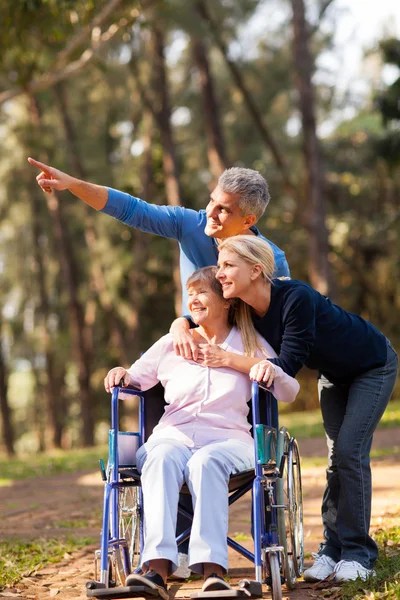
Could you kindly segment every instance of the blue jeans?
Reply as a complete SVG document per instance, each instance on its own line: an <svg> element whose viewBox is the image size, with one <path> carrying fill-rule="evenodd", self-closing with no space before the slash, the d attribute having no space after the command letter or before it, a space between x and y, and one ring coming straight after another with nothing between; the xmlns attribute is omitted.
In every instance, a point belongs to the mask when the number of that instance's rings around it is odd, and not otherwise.
<svg viewBox="0 0 400 600"><path fill-rule="evenodd" d="M398 357L388 340L386 363L381 367L373 369L356 378L348 385L335 385L320 374L318 385L321 409L328 447L327 481L322 504L322 515L325 542L320 545L319 554L325 554L337 562L341 560L355 560L368 569L372 569L378 554L377 545L369 534L372 492L370 460L370 451L374 432L387 406L396 381L398 365Z"/></svg>

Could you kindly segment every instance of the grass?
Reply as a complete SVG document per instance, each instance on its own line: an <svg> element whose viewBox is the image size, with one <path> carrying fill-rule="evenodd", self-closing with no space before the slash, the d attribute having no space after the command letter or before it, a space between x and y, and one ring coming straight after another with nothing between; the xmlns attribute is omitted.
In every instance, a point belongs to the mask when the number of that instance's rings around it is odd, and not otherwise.
<svg viewBox="0 0 400 600"><path fill-rule="evenodd" d="M108 451L106 445L88 449L79 449L67 451L57 451L13 458L0 457L0 471L2 475L0 482L0 486L11 485L13 481L36 477L47 476L63 473L71 473L83 470L96 470L98 467L98 459L107 457Z"/></svg>
<svg viewBox="0 0 400 600"><path fill-rule="evenodd" d="M54 522L53 525L55 527L65 529L74 529L85 528L89 526L89 520L87 519L82 519L80 520L62 520Z"/></svg>
<svg viewBox="0 0 400 600"><path fill-rule="evenodd" d="M23 577L49 564L58 562L63 559L65 553L71 553L79 548L84 547L95 542L94 538L84 538L82 539L70 538L64 540L46 539L40 538L29 542L19 540L0 541L0 590L7 585L13 585Z"/></svg>
<svg viewBox="0 0 400 600"><path fill-rule="evenodd" d="M316 410L299 412L289 412L281 411L280 422L287 427L291 434L298 440L319 437L324 437L325 435L322 423L321 413L319 409ZM385 428L400 427L400 401L392 401L386 410L378 427L380 429Z"/></svg>
<svg viewBox="0 0 400 600"><path fill-rule="evenodd" d="M375 566L376 572L376 577L371 578L365 582L359 580L345 583L338 593L337 589L331 591L335 598L339 600L399 600L400 596L400 526L396 526L391 528L379 530L374 536L379 546L379 557ZM329 598L329 590L326 590L324 596Z"/></svg>
<svg viewBox="0 0 400 600"><path fill-rule="evenodd" d="M390 448L380 449L372 449L370 453L371 460L382 460L386 458L390 458L391 459L396 458L397 461L400 457L400 448L395 446ZM301 462L301 467L305 469L315 467L327 467L327 456L311 456L313 457L302 456L301 451L301 442L299 446L300 450Z"/></svg>
<svg viewBox="0 0 400 600"><path fill-rule="evenodd" d="M243 541L247 541L252 539L251 536L242 532L238 532L234 534L232 539L238 542Z"/></svg>

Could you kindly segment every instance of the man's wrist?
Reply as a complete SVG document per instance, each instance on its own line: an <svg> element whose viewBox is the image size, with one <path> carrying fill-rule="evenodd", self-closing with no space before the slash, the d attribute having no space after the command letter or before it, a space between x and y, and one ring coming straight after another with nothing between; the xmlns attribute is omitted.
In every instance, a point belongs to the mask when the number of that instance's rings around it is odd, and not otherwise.
<svg viewBox="0 0 400 600"><path fill-rule="evenodd" d="M170 327L170 333L173 335L178 335L190 330L190 324L188 320L184 317L179 317L173 321Z"/></svg>
<svg viewBox="0 0 400 600"><path fill-rule="evenodd" d="M199 325L195 324L190 315L183 315L183 317L181 318L185 319L187 325L187 329L191 329L199 327L197 326Z"/></svg>

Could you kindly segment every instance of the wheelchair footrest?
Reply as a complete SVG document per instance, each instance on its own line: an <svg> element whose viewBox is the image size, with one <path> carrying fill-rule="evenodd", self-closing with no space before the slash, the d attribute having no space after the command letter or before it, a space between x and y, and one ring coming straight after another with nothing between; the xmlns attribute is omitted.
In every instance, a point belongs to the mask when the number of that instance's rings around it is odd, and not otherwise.
<svg viewBox="0 0 400 600"><path fill-rule="evenodd" d="M190 595L190 598L197 599L202 599L206 600L207 598L211 599L220 598L240 598L244 599L253 598L262 598L262 584L257 581L247 579L239 580L239 589L235 589L222 591L199 592Z"/></svg>
<svg viewBox="0 0 400 600"><path fill-rule="evenodd" d="M263 592L262 587L262 583L254 580L244 579L239 581L239 588L246 593L248 597L252 597L261 598Z"/></svg>
<svg viewBox="0 0 400 600"><path fill-rule="evenodd" d="M115 599L142 598L156 598L160 597L157 590L153 590L146 586L129 586L110 588L100 587L103 585L98 583L99 587L92 588L87 587L86 594L89 598L107 599L111 600Z"/></svg>
<svg viewBox="0 0 400 600"><path fill-rule="evenodd" d="M202 599L207 600L205 599L228 598L240 598L247 599L250 595L246 591L241 589L237 590L238 589L232 590L228 590L224 591L220 590L216 591L192 593L189 598L196 599Z"/></svg>

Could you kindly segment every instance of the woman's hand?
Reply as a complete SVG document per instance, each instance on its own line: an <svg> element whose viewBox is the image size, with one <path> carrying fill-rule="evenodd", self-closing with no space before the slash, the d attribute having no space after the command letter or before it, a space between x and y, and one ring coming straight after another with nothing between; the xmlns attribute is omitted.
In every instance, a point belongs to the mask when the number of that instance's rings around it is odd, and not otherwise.
<svg viewBox="0 0 400 600"><path fill-rule="evenodd" d="M255 365L251 368L249 375L251 380L264 383L268 388L272 386L275 376L275 368L273 364L267 360L263 360Z"/></svg>
<svg viewBox="0 0 400 600"><path fill-rule="evenodd" d="M104 380L104 385L106 392L111 392L113 388L117 386L121 386L125 387L129 385L131 380L130 375L127 370L122 367L115 367L109 371L107 375Z"/></svg>
<svg viewBox="0 0 400 600"><path fill-rule="evenodd" d="M190 331L189 324L186 318L180 317L173 322L170 328L170 332L173 337L173 345L175 354L189 360L198 361L198 347Z"/></svg>
<svg viewBox="0 0 400 600"><path fill-rule="evenodd" d="M199 343L198 358L196 362L205 366L209 367L218 368L226 366L226 351L222 349L219 345L215 344Z"/></svg>

